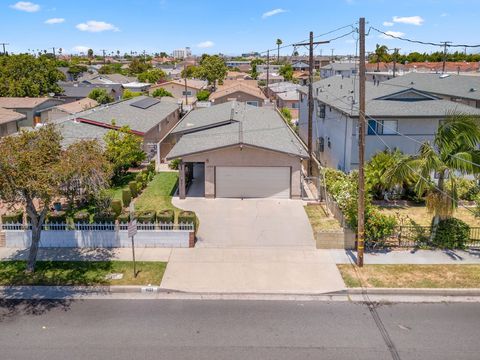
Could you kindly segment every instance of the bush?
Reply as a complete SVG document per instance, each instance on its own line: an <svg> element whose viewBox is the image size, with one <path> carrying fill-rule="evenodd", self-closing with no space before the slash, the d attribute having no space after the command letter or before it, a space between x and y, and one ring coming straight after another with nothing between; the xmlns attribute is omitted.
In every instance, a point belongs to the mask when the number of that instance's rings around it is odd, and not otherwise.
<svg viewBox="0 0 480 360"><path fill-rule="evenodd" d="M95 223L114 223L117 216L115 212L111 211L107 211L107 212L100 213L96 213L93 218Z"/></svg>
<svg viewBox="0 0 480 360"><path fill-rule="evenodd" d="M157 212L157 221L160 223L173 223L175 215L173 210L171 209L167 209Z"/></svg>
<svg viewBox="0 0 480 360"><path fill-rule="evenodd" d="M173 170L178 170L180 162L181 162L181 159L176 159L172 160L169 164L169 168Z"/></svg>
<svg viewBox="0 0 480 360"><path fill-rule="evenodd" d="M47 222L50 223L58 224L62 223L66 223L67 218L66 213L65 211L54 211L56 212L52 212L47 215Z"/></svg>
<svg viewBox="0 0 480 360"><path fill-rule="evenodd" d="M112 211L114 212L116 216L119 216L122 211L122 201L120 200L112 200L111 207ZM122 195L123 197L123 192Z"/></svg>
<svg viewBox="0 0 480 360"><path fill-rule="evenodd" d="M372 206L368 206L365 216L365 240L372 243L382 241L387 238L393 235L396 225L396 221L395 217L383 214Z"/></svg>
<svg viewBox="0 0 480 360"><path fill-rule="evenodd" d="M138 192L140 192L140 190L145 188L146 186L147 178L146 180L146 175L143 173L138 173L135 178L137 185Z"/></svg>
<svg viewBox="0 0 480 360"><path fill-rule="evenodd" d="M73 219L74 223L77 224L85 224L90 223L90 214L86 211L82 210L74 214Z"/></svg>
<svg viewBox="0 0 480 360"><path fill-rule="evenodd" d="M122 192L122 200L125 207L128 207L130 204L132 198L132 194L130 189L123 189Z"/></svg>
<svg viewBox="0 0 480 360"><path fill-rule="evenodd" d="M196 216L194 212L190 211L180 211L179 215L178 216L178 224L182 224L193 223L196 228Z"/></svg>
<svg viewBox="0 0 480 360"><path fill-rule="evenodd" d="M3 224L14 223L23 223L23 212L21 211L16 211L18 212L10 213L9 213L2 215L2 220Z"/></svg>
<svg viewBox="0 0 480 360"><path fill-rule="evenodd" d="M143 210L145 211L140 211L136 213L136 218L139 223L154 223L156 219L156 214L154 210Z"/></svg>
<svg viewBox="0 0 480 360"><path fill-rule="evenodd" d="M138 193L138 185L136 181L130 181L128 185L131 193L132 198L133 198L137 197Z"/></svg>
<svg viewBox="0 0 480 360"><path fill-rule="evenodd" d="M155 173L155 162L154 161L150 162L147 166L147 169L148 173Z"/></svg>
<svg viewBox="0 0 480 360"><path fill-rule="evenodd" d="M440 248L453 249L465 249L466 245L465 244L469 241L470 235L470 226L463 221L459 219L455 218L448 218L450 219L441 220L438 225L435 236L433 240L435 246Z"/></svg>
<svg viewBox="0 0 480 360"><path fill-rule="evenodd" d="M128 212L124 212L120 214L117 218L119 222L120 223L125 224L123 223L128 223L129 221L129 214Z"/></svg>
<svg viewBox="0 0 480 360"><path fill-rule="evenodd" d="M455 181L457 195L460 200L471 201L475 201L480 192L480 188L477 184L475 180L471 180L463 178L460 178ZM447 189L451 190L451 183L447 181Z"/></svg>
<svg viewBox="0 0 480 360"><path fill-rule="evenodd" d="M207 101L209 97L210 93L208 90L202 90L198 92L197 92L196 96L198 101Z"/></svg>

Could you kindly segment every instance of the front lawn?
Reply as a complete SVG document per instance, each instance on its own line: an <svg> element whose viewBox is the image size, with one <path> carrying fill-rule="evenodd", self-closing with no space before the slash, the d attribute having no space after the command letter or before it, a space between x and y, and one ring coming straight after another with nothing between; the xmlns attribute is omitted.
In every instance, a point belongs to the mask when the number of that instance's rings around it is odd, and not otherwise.
<svg viewBox="0 0 480 360"><path fill-rule="evenodd" d="M72 286L115 285L160 285L166 266L166 262L136 262L137 273L137 277L133 278L133 262L121 261L104 261L100 262L94 261L38 261L36 265L36 271L32 274L25 274L26 261L2 261L0 264L0 285L4 286L27 285L59 286L64 285ZM119 274L123 274L123 278L119 280L113 280L105 278L110 274Z"/></svg>
<svg viewBox="0 0 480 360"><path fill-rule="evenodd" d="M347 286L348 287L392 288L480 288L480 264L450 265L366 265L362 268L349 264L339 264L338 267Z"/></svg>
<svg viewBox="0 0 480 360"><path fill-rule="evenodd" d="M171 209L178 210L172 205L171 200L175 190L178 179L178 173L174 172L161 172L156 174L154 178L143 191L141 195L135 200L135 206L136 210L153 210L158 211L166 209Z"/></svg>
<svg viewBox="0 0 480 360"><path fill-rule="evenodd" d="M120 177L120 178L115 180L112 184L112 185L107 191L108 194L115 200L122 200L122 191L123 189L128 187L128 183L135 180L136 173L128 172Z"/></svg>
<svg viewBox="0 0 480 360"><path fill-rule="evenodd" d="M341 230L342 228L339 223L336 219L332 217L328 217L326 213L324 208L320 205L309 205L304 207L305 211L306 212L313 230L315 232L326 230Z"/></svg>

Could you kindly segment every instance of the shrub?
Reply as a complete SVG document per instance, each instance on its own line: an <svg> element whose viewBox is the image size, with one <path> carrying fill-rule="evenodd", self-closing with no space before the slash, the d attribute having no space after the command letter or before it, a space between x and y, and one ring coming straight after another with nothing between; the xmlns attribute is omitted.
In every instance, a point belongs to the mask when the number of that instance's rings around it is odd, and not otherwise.
<svg viewBox="0 0 480 360"><path fill-rule="evenodd" d="M111 207L112 211L114 212L116 216L119 216L122 211L122 201L120 200L112 200ZM123 192L122 195L123 197Z"/></svg>
<svg viewBox="0 0 480 360"><path fill-rule="evenodd" d="M152 93L152 97L173 97L172 93L168 91L163 88L157 88L159 89L155 89Z"/></svg>
<svg viewBox="0 0 480 360"><path fill-rule="evenodd" d="M155 173L155 162L154 161L150 162L147 166L147 169L148 173Z"/></svg>
<svg viewBox="0 0 480 360"><path fill-rule="evenodd" d="M117 218L120 224L121 223L128 223L129 221L129 214L128 212L124 212L120 214Z"/></svg>
<svg viewBox="0 0 480 360"><path fill-rule="evenodd" d="M156 218L157 216L157 221L161 223L173 223L175 215L173 210L171 209L167 209L157 212Z"/></svg>
<svg viewBox="0 0 480 360"><path fill-rule="evenodd" d="M130 204L132 198L132 194L130 189L123 189L122 192L122 200L125 207L128 207Z"/></svg>
<svg viewBox="0 0 480 360"><path fill-rule="evenodd" d="M475 180L471 180L463 178L458 178L455 182L455 184L457 195L460 200L471 201L475 201L480 192L480 188L477 184ZM451 183L447 181L447 187L450 191L451 187Z"/></svg>
<svg viewBox="0 0 480 360"><path fill-rule="evenodd" d="M197 92L196 96L198 101L207 101L209 97L210 93L208 90L202 90L198 92Z"/></svg>
<svg viewBox="0 0 480 360"><path fill-rule="evenodd" d="M135 178L136 184L137 182L137 187L138 191L145 188L146 184L146 175L142 173L138 173Z"/></svg>
<svg viewBox="0 0 480 360"><path fill-rule="evenodd" d="M442 248L451 249L463 249L467 246L465 244L469 241L470 233L470 226L463 221L459 219L455 218L448 218L439 222L433 241L435 246Z"/></svg>
<svg viewBox="0 0 480 360"><path fill-rule="evenodd" d="M16 211L18 212L10 213L9 213L2 215L2 221L4 224L11 223L22 223L23 221L23 212L21 211Z"/></svg>
<svg viewBox="0 0 480 360"><path fill-rule="evenodd" d="M181 224L193 223L196 228L196 216L194 212L190 211L180 211L179 215L178 216L178 223Z"/></svg>
<svg viewBox="0 0 480 360"><path fill-rule="evenodd" d="M96 213L93 218L95 223L111 223L115 222L116 216L117 216L115 212L111 211L107 211L107 212L100 213Z"/></svg>
<svg viewBox="0 0 480 360"><path fill-rule="evenodd" d="M56 223L54 224L66 223L67 216L65 211L54 211L56 212L52 212L47 215L47 219L48 223Z"/></svg>
<svg viewBox="0 0 480 360"><path fill-rule="evenodd" d="M73 219L74 223L77 224L86 224L90 222L90 215L87 211L83 210L74 214Z"/></svg>
<svg viewBox="0 0 480 360"><path fill-rule="evenodd" d="M131 193L132 198L133 198L137 197L138 193L138 185L136 181L130 181L128 185Z"/></svg>
<svg viewBox="0 0 480 360"><path fill-rule="evenodd" d="M154 210L143 210L145 211L140 211L136 213L136 218L139 223L154 223L156 218L156 214Z"/></svg>
<svg viewBox="0 0 480 360"><path fill-rule="evenodd" d="M170 169L174 170L178 170L180 162L181 162L181 159L175 159L171 161L170 160L169 167Z"/></svg>

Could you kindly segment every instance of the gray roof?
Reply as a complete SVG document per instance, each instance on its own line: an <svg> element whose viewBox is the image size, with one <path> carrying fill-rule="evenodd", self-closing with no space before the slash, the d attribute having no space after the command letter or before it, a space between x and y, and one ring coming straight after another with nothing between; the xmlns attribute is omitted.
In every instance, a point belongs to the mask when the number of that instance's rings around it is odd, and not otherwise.
<svg viewBox="0 0 480 360"><path fill-rule="evenodd" d="M121 84L90 84L67 82L58 82L59 86L63 89L63 96L69 97L80 98L87 97L92 90L96 88L100 88L107 89L109 92L113 90L120 95L123 89Z"/></svg>
<svg viewBox="0 0 480 360"><path fill-rule="evenodd" d="M300 96L297 90L291 90L293 91L288 91L280 93L277 94L278 97L283 100L288 101L298 101Z"/></svg>
<svg viewBox="0 0 480 360"><path fill-rule="evenodd" d="M115 74L91 74L85 75L79 78L78 81L93 84L124 84L137 81L139 80L135 77L130 77L120 74L113 73Z"/></svg>
<svg viewBox="0 0 480 360"><path fill-rule="evenodd" d="M459 103L440 99L414 88L397 87L388 85L389 80L376 85L372 82L366 82L366 112L369 116L380 117L443 117L450 112L458 112L476 115L480 115L480 109ZM343 78L340 76L334 76L314 83L313 88L315 98L328 105L334 107L343 112L351 116L358 116L358 94L359 96L358 86L359 82L357 77L347 78ZM420 101L406 101L411 100L411 96L424 99ZM308 90L307 87L302 87L301 92L306 94ZM411 95L408 100L404 97L409 94ZM355 98L355 105L351 104Z"/></svg>
<svg viewBox="0 0 480 360"><path fill-rule="evenodd" d="M240 144L253 146L306 158L308 154L300 141L273 107L257 107L237 102L228 102L226 103L192 111L184 117L175 132L179 133L178 128L191 130L196 127L198 131L184 134L166 157L169 159L178 158L187 155Z"/></svg>
<svg viewBox="0 0 480 360"><path fill-rule="evenodd" d="M454 97L458 97L477 100L480 100L480 77L476 76L449 74L442 76L441 74L423 73L418 73L412 72L387 81L386 84L400 87L413 87L419 90L436 94L448 95Z"/></svg>
<svg viewBox="0 0 480 360"><path fill-rule="evenodd" d="M301 88L302 86L298 84L296 84L289 82L279 82L277 83L269 84L268 86L269 90L274 91L272 92L278 93L290 91L296 91L296 90Z"/></svg>
<svg viewBox="0 0 480 360"><path fill-rule="evenodd" d="M341 71L354 70L357 66L357 64L355 63L345 63L339 62L337 63L332 63L321 67L321 69L328 70Z"/></svg>
<svg viewBox="0 0 480 360"><path fill-rule="evenodd" d="M97 140L103 147L104 143L104 135L111 129L103 127L87 124L75 121L71 119L62 119L62 121L56 121L57 125L63 137L62 142L62 146L67 147L73 143L82 140Z"/></svg>

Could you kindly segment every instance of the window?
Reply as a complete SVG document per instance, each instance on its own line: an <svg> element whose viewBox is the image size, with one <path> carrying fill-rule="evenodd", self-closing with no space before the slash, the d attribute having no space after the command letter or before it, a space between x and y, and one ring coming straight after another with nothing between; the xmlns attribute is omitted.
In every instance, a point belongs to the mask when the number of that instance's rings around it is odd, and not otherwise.
<svg viewBox="0 0 480 360"><path fill-rule="evenodd" d="M191 96L192 94L193 93L189 90L187 91L183 91L182 94L183 96L188 95L186 96Z"/></svg>
<svg viewBox="0 0 480 360"><path fill-rule="evenodd" d="M369 121L368 119L368 125L367 134L370 135L396 135L398 130L398 121L396 120L383 120L379 121L370 119Z"/></svg>
<svg viewBox="0 0 480 360"><path fill-rule="evenodd" d="M325 115L326 105L319 102L317 102L317 108L316 106L317 113L317 117L325 119Z"/></svg>
<svg viewBox="0 0 480 360"><path fill-rule="evenodd" d="M255 106L258 107L258 101L246 101L246 104L249 105Z"/></svg>
<svg viewBox="0 0 480 360"><path fill-rule="evenodd" d="M297 109L299 106L299 104L295 102L291 104L291 108L293 109Z"/></svg>

